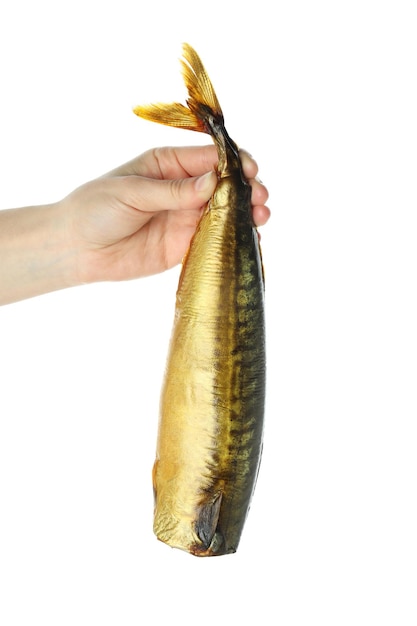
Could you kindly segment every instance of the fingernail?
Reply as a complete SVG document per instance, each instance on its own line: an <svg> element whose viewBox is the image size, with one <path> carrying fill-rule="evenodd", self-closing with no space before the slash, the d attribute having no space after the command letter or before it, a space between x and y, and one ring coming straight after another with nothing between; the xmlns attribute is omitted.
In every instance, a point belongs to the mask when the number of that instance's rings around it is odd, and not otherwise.
<svg viewBox="0 0 417 626"><path fill-rule="evenodd" d="M195 185L196 189L200 192L207 192L212 190L214 181L215 173L214 171L211 171L197 178Z"/></svg>

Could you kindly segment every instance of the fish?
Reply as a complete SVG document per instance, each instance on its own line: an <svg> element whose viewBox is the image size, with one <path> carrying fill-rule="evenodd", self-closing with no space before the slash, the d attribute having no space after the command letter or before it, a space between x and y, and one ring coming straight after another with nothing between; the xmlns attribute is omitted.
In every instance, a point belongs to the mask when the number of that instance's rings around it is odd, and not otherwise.
<svg viewBox="0 0 417 626"><path fill-rule="evenodd" d="M232 554L237 550L255 489L263 448L266 375L265 284L259 234L253 221L251 205L251 187L244 174L237 144L227 134L220 105L209 77L196 50L185 42L181 61L183 78L188 91L186 103L140 105L134 108L134 113L145 120L205 133L211 136L218 152L217 185L203 212L182 263L176 296L174 320L161 394L155 463L153 467L154 517L153 529L157 538L170 546L200 557Z"/></svg>

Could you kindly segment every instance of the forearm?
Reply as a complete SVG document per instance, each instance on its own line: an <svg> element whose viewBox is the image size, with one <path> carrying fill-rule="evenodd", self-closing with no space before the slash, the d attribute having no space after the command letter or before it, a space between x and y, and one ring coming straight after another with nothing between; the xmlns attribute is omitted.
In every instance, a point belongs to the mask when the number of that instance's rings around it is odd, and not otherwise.
<svg viewBox="0 0 417 626"><path fill-rule="evenodd" d="M75 251L70 247L65 216L58 204L39 206L0 211L0 304L5 304L75 285L74 275Z"/></svg>

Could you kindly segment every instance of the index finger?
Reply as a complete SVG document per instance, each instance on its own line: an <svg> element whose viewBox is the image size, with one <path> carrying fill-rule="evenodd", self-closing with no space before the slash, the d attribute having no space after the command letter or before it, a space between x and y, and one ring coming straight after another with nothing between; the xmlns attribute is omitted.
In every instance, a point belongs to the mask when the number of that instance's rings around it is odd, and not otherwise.
<svg viewBox="0 0 417 626"><path fill-rule="evenodd" d="M151 149L125 164L110 172L105 176L137 175L157 179L176 179L199 176L216 168L218 161L218 154L215 146L213 144L202 146L159 147ZM244 150L239 150L245 175L249 178L254 178L259 170L253 158Z"/></svg>
<svg viewBox="0 0 417 626"><path fill-rule="evenodd" d="M215 169L218 161L217 151L214 145L207 145L205 146L161 147L154 148L147 151L130 161L109 172L106 176L114 176L137 175L157 179L177 179L198 176L207 172Z"/></svg>

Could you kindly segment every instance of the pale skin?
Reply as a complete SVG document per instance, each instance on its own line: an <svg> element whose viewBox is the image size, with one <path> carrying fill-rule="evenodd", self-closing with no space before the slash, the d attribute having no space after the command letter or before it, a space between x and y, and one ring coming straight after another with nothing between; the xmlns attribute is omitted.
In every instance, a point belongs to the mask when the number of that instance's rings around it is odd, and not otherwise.
<svg viewBox="0 0 417 626"><path fill-rule="evenodd" d="M179 263L185 254L203 209L215 189L217 180L215 172L217 157L215 146L169 147L152 149L101 177L83 185L58 202L51 204L0 211L0 304L6 304L64 288L100 281L114 281L132 279L159 273ZM254 223L258 226L264 225L270 217L270 211L265 204L268 198L268 189L257 179L258 167L254 159L245 151L240 151L244 172L252 187L252 206Z"/></svg>

